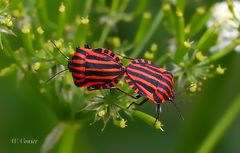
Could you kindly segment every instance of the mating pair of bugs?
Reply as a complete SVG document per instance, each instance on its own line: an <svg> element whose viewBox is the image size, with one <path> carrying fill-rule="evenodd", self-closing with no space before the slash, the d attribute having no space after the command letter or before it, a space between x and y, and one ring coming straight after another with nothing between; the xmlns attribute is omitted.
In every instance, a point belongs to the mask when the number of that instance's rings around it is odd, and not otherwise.
<svg viewBox="0 0 240 153"><path fill-rule="evenodd" d="M61 73L68 70L72 73L73 81L77 87L86 87L90 90L115 89L135 99L139 99L142 95L145 99L139 103L132 102L128 107L134 104L139 105L145 104L144 103L149 100L153 101L156 105L156 110L157 114L156 119L154 124L156 124L160 114L161 104L167 101L171 102L176 106L174 102L174 93L173 88L174 82L172 73L164 69L160 68L156 66L150 61L142 59L135 59L123 56L121 57L131 60L131 61L127 67L123 65L119 57L120 55L115 54L111 51L104 48L97 48L93 49L86 45L82 48L77 47L74 54L71 59L70 59L60 51L53 41L52 42L57 49L68 61L68 68L58 73L51 78L49 80ZM135 96L128 93L115 86L120 80L123 74L127 82L137 95ZM177 109L181 117L183 117L178 109Z"/></svg>

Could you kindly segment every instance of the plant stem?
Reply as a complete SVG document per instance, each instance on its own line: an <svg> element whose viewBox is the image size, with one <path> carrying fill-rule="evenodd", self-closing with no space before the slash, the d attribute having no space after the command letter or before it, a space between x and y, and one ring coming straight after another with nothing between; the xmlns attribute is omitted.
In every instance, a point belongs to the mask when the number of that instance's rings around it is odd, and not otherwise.
<svg viewBox="0 0 240 153"><path fill-rule="evenodd" d="M34 55L35 53L32 42L32 37L30 33L25 33L27 34L22 34L22 38L24 45L24 46L28 52L30 56L31 55Z"/></svg>
<svg viewBox="0 0 240 153"><path fill-rule="evenodd" d="M91 11L93 0L87 0L85 5L85 9L83 14L84 16L84 17L88 16L90 11Z"/></svg>
<svg viewBox="0 0 240 153"><path fill-rule="evenodd" d="M72 153L75 145L74 145L76 133L79 129L81 126L77 124L65 124L63 135L62 135L59 147L59 153Z"/></svg>
<svg viewBox="0 0 240 153"><path fill-rule="evenodd" d="M240 96L238 96L226 112L216 125L209 134L200 146L196 152L199 153L207 153L211 152L211 151L220 138L222 137L224 133L231 124L236 117L237 117L238 113L240 113Z"/></svg>
<svg viewBox="0 0 240 153"><path fill-rule="evenodd" d="M109 25L106 25L103 30L100 38L99 42L98 46L99 44L99 47L103 47L104 43L105 42L107 37L109 33L111 28L110 27Z"/></svg>
<svg viewBox="0 0 240 153"><path fill-rule="evenodd" d="M214 54L210 57L209 56L209 61L212 62L217 60L221 58L226 55L232 51L233 51L236 46L240 45L240 39L237 39L235 40L223 49Z"/></svg>
<svg viewBox="0 0 240 153"><path fill-rule="evenodd" d="M38 11L39 17L42 21L44 23L48 26L52 28L54 28L54 24L50 21L48 17L48 13L46 5L46 1L44 0L38 0L36 7L37 7Z"/></svg>
<svg viewBox="0 0 240 153"><path fill-rule="evenodd" d="M57 39L63 38L62 37L64 31L64 28L66 20L66 16L67 16L66 12L67 10L62 11L64 12L59 12L58 19L58 24L56 33ZM66 5L65 3L60 4L63 5L61 4ZM67 0L63 1L66 2L66 1Z"/></svg>
<svg viewBox="0 0 240 153"><path fill-rule="evenodd" d="M159 9L159 11L157 15L154 19L153 22L148 31L146 34L145 38L143 39L132 53L131 56L133 57L137 57L141 52L144 48L145 46L148 42L156 30L160 23L163 17L163 13L162 9Z"/></svg>

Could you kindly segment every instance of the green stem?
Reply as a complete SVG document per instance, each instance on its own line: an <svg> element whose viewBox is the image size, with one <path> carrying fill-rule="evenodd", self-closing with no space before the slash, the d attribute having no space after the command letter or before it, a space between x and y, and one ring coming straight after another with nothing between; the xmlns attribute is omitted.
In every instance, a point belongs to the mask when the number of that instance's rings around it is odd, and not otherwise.
<svg viewBox="0 0 240 153"><path fill-rule="evenodd" d="M75 138L76 134L80 127L80 125L72 124L66 124L64 128L64 131L62 136L61 139L59 147L59 153L72 153L75 145L74 146Z"/></svg>
<svg viewBox="0 0 240 153"><path fill-rule="evenodd" d="M111 10L112 12L116 11L119 6L120 0L114 0L113 2L112 0L111 6Z"/></svg>
<svg viewBox="0 0 240 153"><path fill-rule="evenodd" d="M140 0L142 1L137 4L135 9L134 10L134 14L135 16L140 15L143 11L144 13L144 11L148 4L148 0Z"/></svg>
<svg viewBox="0 0 240 153"><path fill-rule="evenodd" d="M145 37L144 38L132 53L131 56L133 57L137 57L141 52L144 48L145 46L148 42L156 30L160 23L163 17L163 13L162 9L159 9L159 11L157 15L154 19L152 24L147 32Z"/></svg>
<svg viewBox="0 0 240 153"><path fill-rule="evenodd" d="M85 9L83 14L84 16L84 17L88 16L90 11L91 11L93 0L87 0L85 5Z"/></svg>
<svg viewBox="0 0 240 153"><path fill-rule="evenodd" d="M184 44L186 37L185 39L185 34L184 30L185 28L185 24L184 17L181 11L180 10L177 14L176 23L176 32L177 46L178 44L177 50L175 56L175 60L176 62L180 62L183 58L183 57L186 53L188 49L185 46L184 48Z"/></svg>
<svg viewBox="0 0 240 153"><path fill-rule="evenodd" d="M177 5L176 3L178 9L182 10L183 11L184 10L186 1L184 0L178 0L176 1Z"/></svg>
<svg viewBox="0 0 240 153"><path fill-rule="evenodd" d="M23 34L22 37L24 45L24 46L28 52L29 54L30 55L34 55L35 53L32 42L32 38L31 33L25 33L27 34Z"/></svg>
<svg viewBox="0 0 240 153"><path fill-rule="evenodd" d="M54 24L51 22L50 21L48 17L48 13L45 0L38 0L36 4L37 4L36 6L38 9L39 17L43 23L44 23L49 26L49 27L54 28Z"/></svg>
<svg viewBox="0 0 240 153"><path fill-rule="evenodd" d="M24 74L26 74L27 73L24 68L23 68L21 63L20 62L16 57L14 54L14 53L8 40L5 36L2 36L2 39L5 46L5 49L9 55L9 57L12 57L18 67L21 69Z"/></svg>
<svg viewBox="0 0 240 153"><path fill-rule="evenodd" d="M169 57L171 55L166 54L164 54L159 58L158 59L155 63L158 65L160 65L164 63Z"/></svg>
<svg viewBox="0 0 240 153"><path fill-rule="evenodd" d="M111 28L110 27L109 25L106 25L103 30L100 38L99 42L98 46L99 44L99 47L103 47L104 43L105 42L107 37L109 33Z"/></svg>
<svg viewBox="0 0 240 153"><path fill-rule="evenodd" d="M62 12L59 12L58 20L57 33L56 32L57 39L63 38L62 37L64 31L64 28L66 20L66 11L68 10L66 10ZM62 4L66 6L66 4L64 3ZM68 9L67 7L66 9Z"/></svg>
<svg viewBox="0 0 240 153"><path fill-rule="evenodd" d="M233 51L236 46L240 45L240 39L237 39L235 40L227 46L221 50L217 52L212 55L206 60L203 61L198 64L199 66L208 64L212 62L214 62L220 59L231 52L232 51Z"/></svg>
<svg viewBox="0 0 240 153"><path fill-rule="evenodd" d="M125 11L127 7L130 0L123 0L121 6L120 7L120 11L123 12Z"/></svg>
<svg viewBox="0 0 240 153"><path fill-rule="evenodd" d="M236 46L240 45L240 39L237 39L235 40L223 49L214 54L210 57L209 56L209 61L212 62L217 60L221 58L226 55L232 51L233 51Z"/></svg>
<svg viewBox="0 0 240 153"><path fill-rule="evenodd" d="M149 28L152 18L151 15L152 17L151 13L144 12L140 23L136 34L135 35L134 42L133 40L134 44L140 44L141 42L141 40L143 40Z"/></svg>
<svg viewBox="0 0 240 153"><path fill-rule="evenodd" d="M223 135L224 133L231 124L233 121L238 115L239 112L240 114L240 96L238 96L229 108L225 113L223 116L209 134L200 146L196 152L199 153L207 153L211 152L211 151L218 141Z"/></svg>

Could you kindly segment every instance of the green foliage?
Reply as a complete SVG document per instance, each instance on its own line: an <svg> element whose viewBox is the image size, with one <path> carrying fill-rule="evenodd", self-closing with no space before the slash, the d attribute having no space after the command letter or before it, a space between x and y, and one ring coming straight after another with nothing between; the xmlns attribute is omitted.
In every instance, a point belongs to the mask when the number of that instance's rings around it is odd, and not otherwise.
<svg viewBox="0 0 240 153"><path fill-rule="evenodd" d="M240 43L239 36L217 52L211 52L211 48L217 44L220 31L220 25L215 24L208 28L206 26L212 14L212 7L198 6L190 15L186 14L185 10L188 6L186 0L180 0L175 4L164 1L155 14L146 9L148 2L147 0L142 1L132 7L130 0L115 0L110 3L104 0L93 1L87 0L79 2L75 0L64 0L59 3L53 3L51 13L49 14L48 1L44 0L32 1L26 4L21 1L14 1L10 2L6 0L0 2L0 46L5 55L13 61L5 68L1 66L0 77L5 77L16 73L18 81L26 80L35 85L35 91L41 94L45 103L57 117L59 119L59 123L52 132L48 135L42 148L42 152L48 152L59 141L59 149L63 152L68 153L72 152L76 133L80 129L85 125L99 121L103 121L103 130L110 121L117 127L126 128L127 116L141 119L151 127L162 130L162 124L159 120L155 126L153 126L155 118L147 113L133 109L135 108L125 109L133 100L116 91L92 91L90 92L83 88L77 88L73 85L71 74L68 72L60 75L46 84L46 80L58 72L67 68L67 61L57 51L49 40L55 40L56 45L63 53L69 57L73 55L75 46L87 43L92 47L103 47L110 48L116 53L129 55L135 58L144 56L146 58L155 61L159 66L164 67L173 72L176 84L175 88L176 92L182 91L188 97L201 90L202 84L208 79L218 74L223 74L226 69L221 67L218 60L223 58L235 49ZM122 36L117 30L119 25L123 24L129 27L135 23L139 23L138 24L133 37ZM161 27L170 36L165 39L153 39ZM133 93L123 79L117 86L127 91ZM209 148L203 142L203 147L199 149L199 152L205 152ZM232 15L236 18L234 9L229 5ZM76 11L76 3L81 4L82 8ZM169 45L161 47L161 41ZM128 60L123 59L123 63L128 63ZM237 113L233 113L231 118L234 118ZM210 137L206 142L211 141ZM212 135L217 139L217 135ZM131 6L131 10L127 8ZM225 127L230 124L230 121Z"/></svg>

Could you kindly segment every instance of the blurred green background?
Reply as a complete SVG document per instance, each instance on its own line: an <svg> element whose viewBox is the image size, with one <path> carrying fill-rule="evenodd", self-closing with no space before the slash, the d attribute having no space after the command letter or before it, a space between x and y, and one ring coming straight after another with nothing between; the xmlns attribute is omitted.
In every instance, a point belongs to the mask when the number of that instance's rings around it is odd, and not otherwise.
<svg viewBox="0 0 240 153"><path fill-rule="evenodd" d="M75 133L75 139L72 152L91 153L144 153L148 152L181 153L189 153L196 152L210 133L214 131L213 129L240 93L240 73L239 69L240 61L240 54L233 51L216 62L227 68L224 75L218 75L203 82L202 91L195 94L188 94L187 98L181 99L177 96L177 103L185 118L184 122L179 117L173 106L169 104L163 105L162 111L160 119L163 123L165 132L151 128L136 118L128 118L127 127L123 129L117 127L109 123L103 132L101 131L102 125L102 121L92 125L87 124ZM20 82L16 78L16 72L6 77L0 77L0 153L27 153L40 152L41 148L46 137L59 122L59 120L55 113L45 104L49 101L40 92L36 92L35 82L31 78L31 74ZM216 142L211 152L218 153L238 153L240 150L239 141L240 143L240 118L238 113L231 124L226 129ZM114 28L111 35L116 35L122 40L131 41L139 24L141 19L141 15L134 18L131 22L119 22ZM159 55L166 51L167 40L172 36L163 28L164 24L160 24L148 43L147 47L153 42L157 43L160 51ZM199 6L211 7L216 1L199 0L201 1L187 1L185 8L186 21L188 21L195 8ZM50 22L57 23L56 13L61 2L55 0L46 2ZM154 17L164 2L160 1L151 0L146 2L146 6L143 11L149 11ZM103 14L98 14L95 10L99 2L94 0L89 13L90 24L96 23ZM14 144L10 142L13 138L38 139L37 144ZM73 4L71 16L68 18L75 18L74 14L84 8L85 1L79 1L75 0ZM149 114L154 115L155 111L155 105L151 102L135 109L140 110ZM92 38L87 40L90 44L100 36L103 26L93 25ZM14 61L6 56L1 51L0 60L0 69L9 65ZM143 1L130 0L127 6L126 12L130 12L136 8L135 6ZM34 5L38 5L38 1L23 1L24 7L28 10L34 9ZM22 42L21 37L8 36L9 40L13 40L12 45L21 46ZM60 141L48 152L63 152ZM45 31L46 37L50 39L51 35L47 28ZM106 1L106 5L111 5L112 1ZM142 57L144 52L140 53L139 57ZM14 28L13 32L18 33ZM177 91L180 95L182 91ZM14 49L19 47L12 46ZM10 12L12 7L10 3ZM74 42L78 44L83 42ZM13 3L18 4L14 0ZM155 59L159 56L155 55Z"/></svg>

